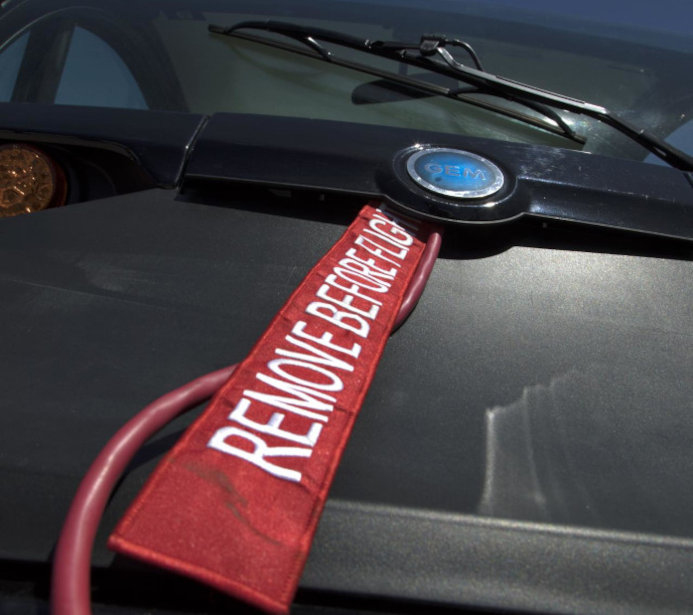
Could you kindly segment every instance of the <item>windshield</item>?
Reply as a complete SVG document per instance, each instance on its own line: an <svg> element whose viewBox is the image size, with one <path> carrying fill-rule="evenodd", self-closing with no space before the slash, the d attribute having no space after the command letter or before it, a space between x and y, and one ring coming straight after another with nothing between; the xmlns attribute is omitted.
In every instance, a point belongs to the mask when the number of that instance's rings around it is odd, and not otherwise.
<svg viewBox="0 0 693 615"><path fill-rule="evenodd" d="M4 1L0 17L0 101L117 107L202 113L231 112L315 118L413 128L555 146L653 162L657 159L625 136L586 116L560 111L566 123L585 140L584 144L493 109L513 110L551 128L552 122L537 112L487 94L469 93L463 102L443 97L396 91L374 76L258 43L210 34L208 24L230 25L245 20L277 19L339 31L368 39L418 42L423 33L441 33L470 43L489 72L601 105L688 153L693 153L693 93L689 77L693 72L693 4L671 0L649 5L628 6L626 15L621 2L581 2L579 11L542 0L489 2L382 0L367 3L347 0L297 1L142 0L136 3L102 0L76 2L49 0ZM441 83L441 78L424 70L337 47L340 57L418 79ZM470 66L469 56L456 51L456 59ZM443 85L465 87L448 79Z"/></svg>

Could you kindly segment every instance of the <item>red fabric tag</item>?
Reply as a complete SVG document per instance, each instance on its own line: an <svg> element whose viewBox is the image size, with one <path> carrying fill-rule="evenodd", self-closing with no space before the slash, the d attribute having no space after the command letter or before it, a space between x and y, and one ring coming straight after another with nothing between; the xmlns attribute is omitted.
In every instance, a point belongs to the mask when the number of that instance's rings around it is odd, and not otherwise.
<svg viewBox="0 0 693 615"><path fill-rule="evenodd" d="M112 549L189 576L271 612L286 613L294 595L333 476L411 278L420 259L429 227L367 205L341 238L304 279L239 368L158 467L108 541Z"/></svg>

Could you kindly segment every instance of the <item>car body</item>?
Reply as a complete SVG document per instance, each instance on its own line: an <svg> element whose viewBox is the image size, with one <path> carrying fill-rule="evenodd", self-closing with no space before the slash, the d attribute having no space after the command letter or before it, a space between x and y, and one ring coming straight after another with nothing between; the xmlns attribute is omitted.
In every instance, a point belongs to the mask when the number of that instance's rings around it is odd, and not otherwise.
<svg viewBox="0 0 693 615"><path fill-rule="evenodd" d="M462 102L324 61L279 46L209 33L208 24L271 19L338 30L358 37L415 42L431 30L471 42L488 72L595 103L693 155L690 6L633 7L627 15L608 3L590 3L579 16L542 2L412 2L144 1L127 5L110 1L9 0L0 8L0 138L5 146L22 144L48 157L65 174L65 205L0 220L2 323L0 605L8 612L45 612L52 554L73 494L91 461L118 427L149 401L199 375L242 360L299 282L367 202L374 198L446 227L441 252L419 306L389 341L341 462L301 581L294 612L485 610L532 612L687 612L693 602L693 530L692 295L693 183L691 172L661 164L657 154L593 117L558 109L580 139L566 138L555 121L515 100L465 92ZM233 600L109 552L105 539L158 462L194 418L195 412L178 418L140 450L109 503L93 555L95 612L219 612L240 607ZM470 151L496 163L506 176L498 201L452 202L412 183L405 157L425 146ZM339 48L343 58L447 88L451 78Z"/></svg>

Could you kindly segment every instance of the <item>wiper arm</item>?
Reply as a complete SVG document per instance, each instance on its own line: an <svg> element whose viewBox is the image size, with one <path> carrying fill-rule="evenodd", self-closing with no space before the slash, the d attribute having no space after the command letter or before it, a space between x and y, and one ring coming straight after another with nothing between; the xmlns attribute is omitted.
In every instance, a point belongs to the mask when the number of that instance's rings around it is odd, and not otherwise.
<svg viewBox="0 0 693 615"><path fill-rule="evenodd" d="M481 64L472 49L470 56L477 68L468 67L455 59L445 46L452 45L464 47L469 54L469 44L437 35L423 35L419 44L405 43L393 41L373 41L326 29L271 20L267 21L244 21L228 27L209 25L210 32L226 35L234 35L277 46L276 42L267 39L240 35L237 31L243 29L263 30L283 35L298 41L314 50L320 59L403 83L416 88L454 98L458 97L460 91L408 78L336 57L318 41L323 41L432 71L475 86L480 92L496 95L527 106L542 113L547 110L544 106L548 105L594 118L616 129L674 167L686 171L693 171L693 158L643 129L633 126L604 107L489 73L480 68ZM556 113L548 109L552 113L546 115L569 137L575 139L576 135ZM546 128L548 124L537 122L539 126Z"/></svg>
<svg viewBox="0 0 693 615"><path fill-rule="evenodd" d="M209 25L210 32L239 38L280 48L295 53L305 54L341 66L383 78L384 81L398 83L411 90L419 91L426 95L444 96L502 114L551 132L561 135L581 144L585 144L585 139L579 135L552 109L538 103L527 101L515 101L539 113L554 123L548 123L514 109L473 98L468 94L480 93L477 88L473 90L458 88L448 88L441 85L386 71L352 61L336 57L315 39L334 43L390 59L394 59L391 55L364 48L370 41L344 34L318 28L306 28L302 26L283 22L268 21L266 22L242 22L229 27ZM241 29L260 29L278 33L298 41L305 45L318 54L309 53L277 41L237 32ZM481 69L480 60L471 46L463 41L446 39L447 44L464 48L468 53L475 65ZM399 50L418 49L421 45L394 42L388 43L377 42L386 46L390 45L389 51ZM399 61L411 65L420 66L420 64L404 59ZM431 39L440 40L439 36L431 35ZM438 71L431 71L430 67L426 66L429 71L447 75Z"/></svg>

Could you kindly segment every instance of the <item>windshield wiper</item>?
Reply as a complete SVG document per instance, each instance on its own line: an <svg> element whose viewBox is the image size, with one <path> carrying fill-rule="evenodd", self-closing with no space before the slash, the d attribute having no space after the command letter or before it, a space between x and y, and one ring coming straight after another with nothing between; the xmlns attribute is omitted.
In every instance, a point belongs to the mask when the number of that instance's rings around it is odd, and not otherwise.
<svg viewBox="0 0 693 615"><path fill-rule="evenodd" d="M419 44L364 39L344 33L320 28L270 20L241 22L228 27L209 24L209 32L239 37L301 53L302 51L270 39L242 34L238 30L247 29L262 30L283 35L298 41L312 49L311 56L342 66L395 81L417 89L454 98L461 98L466 91L435 85L337 57L320 43L327 42L432 71L475 86L480 93L492 94L529 107L551 119L565 136L583 142L550 106L594 118L616 129L674 167L686 171L693 171L693 158L643 129L632 125L601 106L482 71L478 57L467 43L437 35L423 35ZM469 54L477 68L469 67L456 60L447 49L448 45L463 47ZM501 111L544 128L554 125L508 110Z"/></svg>
<svg viewBox="0 0 693 615"><path fill-rule="evenodd" d="M271 22L243 22L230 27L212 25L208 28L210 32L231 36L279 48L356 70L382 78L383 82L399 84L405 88L402 92L408 92L413 96L418 91L423 96L445 96L451 98L508 116L534 126L565 137L581 144L585 143L585 138L577 134L554 110L539 103L527 101L516 101L549 119L551 123L523 113L518 110L474 98L469 94L484 93L475 88L451 88L428 81L390 72L337 57L317 42L316 38L327 40L327 34L332 35L329 42L336 42L336 37L343 37L341 45L364 50L351 44L360 41L356 38L325 30L310 28L311 32L319 32L325 36L306 36L302 26L273 21ZM241 29L261 29L275 32L299 41L311 49L315 54L277 41L237 32ZM470 45L456 39L448 41L449 44L465 48L476 65L481 68L480 60ZM355 104L364 104L359 92L354 91L351 98ZM404 48L419 48L416 44L401 44Z"/></svg>

